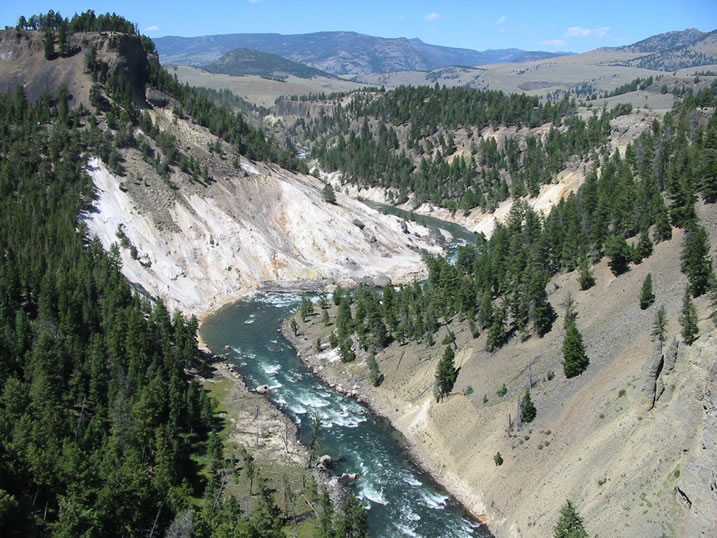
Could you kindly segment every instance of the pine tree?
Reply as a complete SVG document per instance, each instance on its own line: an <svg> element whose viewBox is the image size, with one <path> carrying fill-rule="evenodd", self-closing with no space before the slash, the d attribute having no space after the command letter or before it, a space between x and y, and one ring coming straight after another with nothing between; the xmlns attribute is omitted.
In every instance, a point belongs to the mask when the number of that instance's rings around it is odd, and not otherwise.
<svg viewBox="0 0 717 538"><path fill-rule="evenodd" d="M630 246L626 242L625 238L621 236L617 236L608 240L605 246L605 253L610 258L608 265L615 276L618 276L628 270L630 261L632 259Z"/></svg>
<svg viewBox="0 0 717 538"><path fill-rule="evenodd" d="M323 197L326 202L332 204L336 204L336 198L334 190L331 184L327 182L324 187L322 191Z"/></svg>
<svg viewBox="0 0 717 538"><path fill-rule="evenodd" d="M655 297L653 290L651 273L648 273L644 280L641 290L640 297L640 307L643 311L654 303Z"/></svg>
<svg viewBox="0 0 717 538"><path fill-rule="evenodd" d="M529 423L533 421L536 416L537 412L535 407L532 401L529 388L526 391L520 402L519 411L520 418L521 422L525 423Z"/></svg>
<svg viewBox="0 0 717 538"><path fill-rule="evenodd" d="M54 37L54 33L50 30L45 31L44 48L44 55L47 60L51 60L54 58L55 54Z"/></svg>
<svg viewBox="0 0 717 538"><path fill-rule="evenodd" d="M586 290L592 287L595 283L595 279L586 256L583 256L579 264L579 274L578 281L582 290Z"/></svg>
<svg viewBox="0 0 717 538"><path fill-rule="evenodd" d="M649 236L647 229L644 229L640 235L636 250L641 260L648 258L652 254L653 250L653 244Z"/></svg>
<svg viewBox="0 0 717 538"><path fill-rule="evenodd" d="M588 534L584 527L583 521L570 501L567 501L565 505L561 508L560 517L554 529L554 538L588 538Z"/></svg>
<svg viewBox="0 0 717 538"><path fill-rule="evenodd" d="M367 512L357 499L353 490L349 489L347 494L341 504L340 511L341 515L337 519L335 536L339 536L349 538L365 538L368 534Z"/></svg>
<svg viewBox="0 0 717 538"><path fill-rule="evenodd" d="M585 352L582 336L577 327L575 321L569 321L566 327L566 335L563 344L562 349L564 357L563 363L564 371L566 378L571 378L581 374L589 366L589 359Z"/></svg>
<svg viewBox="0 0 717 538"><path fill-rule="evenodd" d="M384 377L380 371L378 363L376 359L375 354L371 353L368 359L369 373L370 380L372 384L376 387L380 386L383 381Z"/></svg>
<svg viewBox="0 0 717 538"><path fill-rule="evenodd" d="M694 297L698 297L706 292L714 281L714 276L712 264L709 254L709 240L705 228L696 224L686 231L683 243L681 257L682 271L687 275L690 291Z"/></svg>
<svg viewBox="0 0 717 538"><path fill-rule="evenodd" d="M682 328L681 334L687 344L689 345L695 341L699 333L698 324L698 318L696 308L692 300L689 287L685 287L685 291L680 319L680 324Z"/></svg>
<svg viewBox="0 0 717 538"><path fill-rule="evenodd" d="M713 113L709 128L705 134L699 169L700 181L700 188L704 200L708 203L713 203L717 201L717 121Z"/></svg>
<svg viewBox="0 0 717 538"><path fill-rule="evenodd" d="M447 346L445 349L442 357L438 364L435 376L436 382L437 401L439 401L445 396L449 394L452 389L456 379L457 375L454 361L455 355L451 346Z"/></svg>
<svg viewBox="0 0 717 538"><path fill-rule="evenodd" d="M353 330L353 322L349 300L347 297L341 297L338 311L336 319L336 324L338 331L338 336L342 339L349 335Z"/></svg>

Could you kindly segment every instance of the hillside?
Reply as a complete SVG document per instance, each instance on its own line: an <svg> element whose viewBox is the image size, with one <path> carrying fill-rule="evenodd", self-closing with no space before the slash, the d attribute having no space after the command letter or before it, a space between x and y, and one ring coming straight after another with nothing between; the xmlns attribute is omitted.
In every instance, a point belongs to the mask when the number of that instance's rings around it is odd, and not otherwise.
<svg viewBox="0 0 717 538"><path fill-rule="evenodd" d="M205 70L211 73L219 73L234 76L256 75L264 77L283 79L290 75L305 79L320 77L330 78L331 76L325 72L294 62L273 54L263 53L255 50L240 48L227 52L213 63L203 66Z"/></svg>
<svg viewBox="0 0 717 538"><path fill-rule="evenodd" d="M456 338L456 365L460 370L451 394L437 404L433 392L436 367L444 347L421 342L393 345L375 355L383 380L378 389L372 385L367 353L359 349L354 363L333 362L330 350L317 355L310 343L332 331L317 319L299 325L302 338L294 340L303 357L331 384L359 387L360 395L402 431L413 444L414 454L476 514L482 516L497 536L549 536L566 499L572 500L584 518L590 535L651 536L709 536L714 526L717 503L710 489L710 469L717 454L714 443L715 371L713 358L717 337L713 323L701 315L699 339L690 347L681 342L658 380L661 393L653 409L644 387L650 383L649 368L654 359L649 335L656 305L664 305L669 319L667 343L680 338L678 320L685 280L679 269L680 233L657 247L652 257L617 279L604 261L594 268L597 286L581 292L575 272L559 275L548 284L550 302L560 315L544 338L513 342L493 354L485 350L486 334L474 340L468 323L459 319L438 329L434 341ZM591 363L585 374L567 380L562 371L563 311L568 293L575 297L578 319ZM650 271L655 278L657 303L646 311L640 310L637 299L643 279ZM531 424L517 425L520 399L529 385L538 416ZM717 224L711 207L702 207L701 215L710 229L712 252L717 248ZM499 451L505 463L497 467L493 458ZM700 313L707 309L708 300L699 302Z"/></svg>
<svg viewBox="0 0 717 538"><path fill-rule="evenodd" d="M293 444L294 426L262 397L247 395L247 388L230 369L221 366L213 375L215 359L197 349L197 316L269 284L282 289L316 289L331 281L401 282L424 276L419 250L442 251L422 227L410 225L405 232L398 219L384 216L338 194L334 204L324 199L322 182L298 172L303 166L238 114L212 102L216 95L183 87L159 67L151 42L135 34L132 25L120 17L87 12L67 20L49 13L40 17L43 30L8 30L1 32L0 84L11 93L0 97L3 136L0 151L0 189L3 193L0 232L0 349L2 400L0 407L0 532L5 536L42 534L119 535L138 529L164 534L174 523L210 535L222 526L251 533L281 533L284 526L316 532L314 510L327 477L305 469L306 452ZM287 475L318 490L290 504L277 493ZM279 430L288 438L280 447L270 437ZM238 472L255 461L251 477ZM240 401L251 402L251 419L245 411ZM251 420L256 429L248 433L242 423Z"/></svg>
<svg viewBox="0 0 717 538"><path fill-rule="evenodd" d="M547 95L557 91L574 93L581 88L588 87L592 91L610 91L636 78L658 77L685 68L691 68L695 71L708 70L717 62L717 49L714 32L703 33L693 29L656 35L631 45L609 48L601 48L583 53L553 57L543 57L529 53L502 63L486 62L495 65L469 64L480 67L469 69L462 67L445 67L434 69L426 73L403 70L392 73L366 73L350 77L355 81L373 85L394 88L403 85L426 85L467 86L480 89L491 89L512 92L523 92L535 95Z"/></svg>
<svg viewBox="0 0 717 538"><path fill-rule="evenodd" d="M668 32L652 36L632 44L613 48L615 50L626 52L644 53L649 52L659 52L694 44L705 38L707 33L699 31L695 28L685 29L686 30Z"/></svg>
<svg viewBox="0 0 717 538"><path fill-rule="evenodd" d="M526 51L518 49L503 49L480 51L439 46L427 44L419 39L396 38L392 39L369 36L352 32L320 32L311 34L284 35L278 34L233 34L193 37L168 36L154 39L164 63L171 64L204 66L211 63L228 51L238 48L247 48L277 55L336 75L389 72L405 70L426 71L451 65L474 65L514 61L520 61ZM527 58L552 57L564 53L550 53L535 51L529 53Z"/></svg>
<svg viewBox="0 0 717 538"><path fill-rule="evenodd" d="M648 38L630 50L609 50L486 67L441 67L429 85L368 89L333 77L285 75L289 60L241 49L223 57L223 68L257 62L284 81L211 73L192 66L163 70L153 43L121 16L88 12L67 19L49 11L0 34L0 180L0 535L367 536L367 512L384 510L383 491L358 495L314 462L322 409L338 398L332 388L349 394L322 432L336 443L336 464L351 447L337 431L350 406L359 422L371 417L348 396L365 400L403 434L415 459L499 537L550 536L564 502L572 501L591 536L709 536L717 526L714 462L717 458L716 282L714 272L717 232L717 75L686 70L667 73L630 66L653 57L663 66L709 55L715 35L686 31ZM303 439L273 392L314 377L292 367L281 383L250 391L238 373L247 363L269 376L283 365L261 364L261 353L296 359L261 319L253 326L256 355L220 335L214 356L198 349L199 324L223 305L260 292L316 293L316 304L303 296L300 313L284 322L284 332L316 374L328 380L319 399L298 390ZM310 34L310 47L294 51L331 72L441 64L449 58L531 59L543 55L514 49L481 53L343 32ZM213 62L236 36L280 48L308 36L241 34L166 41L179 57ZM442 240L412 218L429 213L470 228L454 256L446 257ZM250 84L255 101L272 108L258 111L229 93L192 87L183 80L209 81L213 84ZM443 523L450 501L441 493L423 500ZM407 210L409 221L370 208L363 197ZM422 483L408 473L396 481L411 492ZM341 476L361 491L370 477ZM230 331L248 334L253 314ZM362 442L377 444L378 436L356 430ZM336 59L336 41L355 48ZM406 511L413 529L428 519ZM490 82L512 88L505 92L484 87ZM396 443L384 450L405 457Z"/></svg>

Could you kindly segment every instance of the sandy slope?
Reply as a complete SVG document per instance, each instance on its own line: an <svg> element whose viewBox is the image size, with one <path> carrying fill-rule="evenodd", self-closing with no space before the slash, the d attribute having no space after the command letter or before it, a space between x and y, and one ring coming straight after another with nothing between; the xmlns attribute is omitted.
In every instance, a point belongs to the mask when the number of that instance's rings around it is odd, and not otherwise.
<svg viewBox="0 0 717 538"><path fill-rule="evenodd" d="M497 536L549 536L565 499L575 502L592 536L713 536L717 523L717 405L717 368L714 361L717 331L706 315L709 310L707 298L698 299L702 336L690 347L681 344L674 368L659 377L664 391L652 410L645 408L642 388L652 351L649 335L656 308L664 304L668 315L668 342L679 335L678 319L686 277L680 272L679 253L683 233L676 229L673 240L659 244L650 258L616 279L603 260L596 268L597 287L580 292L575 274L558 275L549 286L551 302L561 316L544 339L514 340L493 355L485 351L484 337L473 339L465 322L451 326L457 340L456 364L461 369L453 394L438 405L432 395L434 374L443 346L426 347L421 344L394 346L376 356L386 381L377 389L370 385L365 354L360 353L355 364L330 363L312 355L312 342L326 330L318 320L299 328L304 337L295 342L300 351L328 381L353 387L406 436L419 460L476 515L484 516ZM577 299L578 321L591 363L584 375L567 380L562 373L563 306L567 292ZM509 419L516 420L518 400L532 379L532 397L539 413L533 423L509 430ZM657 303L643 312L638 305L639 288L648 271L653 274ZM701 219L710 232L714 251L717 238L717 221L713 206L701 206ZM492 457L500 450L505 463L497 468ZM504 382L509 392L502 398L495 393ZM446 335L441 328L436 343ZM463 394L471 386L472 395Z"/></svg>
<svg viewBox="0 0 717 538"><path fill-rule="evenodd" d="M117 232L120 227L139 255L134 260L128 247L121 249L124 273L131 282L186 313L204 314L256 290L264 284L276 281L326 280L350 284L361 280L387 277L396 282L409 282L424 275L420 249L440 251L424 228L412 224L405 235L397 218L383 215L348 197L339 194L339 203L334 206L323 201L318 180L242 160L244 172L203 189L174 190L155 185L150 188L126 182L114 176L96 157L87 166L98 193L93 209L82 216L91 234L99 238L105 248L120 242ZM358 218L365 228L360 229L353 220Z"/></svg>

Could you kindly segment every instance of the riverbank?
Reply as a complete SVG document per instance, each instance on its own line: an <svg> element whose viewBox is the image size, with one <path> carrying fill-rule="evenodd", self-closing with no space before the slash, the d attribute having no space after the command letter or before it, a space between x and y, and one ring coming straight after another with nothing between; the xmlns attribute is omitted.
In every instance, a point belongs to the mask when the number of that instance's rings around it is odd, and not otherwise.
<svg viewBox="0 0 717 538"><path fill-rule="evenodd" d="M717 346L717 332L708 314L711 310L708 296L695 300L700 317L700 338L689 347L680 341L678 322L686 279L679 267L683 231L675 229L671 240L657 244L653 255L617 278L604 260L594 266L595 287L581 291L575 272L556 275L547 287L550 301L558 314L551 331L541 338L514 339L492 354L486 351L486 334L474 338L466 321L455 319L434 334L436 343L455 337L455 365L460 370L452 393L437 404L432 394L436 366L445 345L410 342L404 345L393 344L375 355L384 381L378 388L370 384L366 353L355 344L356 360L343 364L337 351L327 348L337 309L330 304L328 326L317 313L303 321L297 315L298 335L294 335L286 320L282 329L303 360L325 381L362 399L404 435L412 449L412 456L476 516L484 516L495 536L550 536L567 498L577 507L591 536L707 536L714 527L717 502L708 469L717 451L714 439L715 350ZM656 309L641 310L638 299L642 282L651 273L656 297L667 314L667 342L678 339L670 368L650 374L653 357L650 333ZM564 305L571 295L591 366L578 377L564 378L561 348L564 338ZM519 401L529 386L537 415L531 424L516 425ZM700 214L714 242L717 221L700 206ZM648 387L658 390L650 397ZM502 464L494 463L499 452ZM317 352L317 339L324 343Z"/></svg>
<svg viewBox="0 0 717 538"><path fill-rule="evenodd" d="M316 351L316 337L327 340L333 326L322 328L317 316L308 324L303 323L298 315L294 314L284 320L281 326L282 333L295 349L297 355L314 374L338 392L354 398L369 407L372 413L389 421L393 428L400 433L403 446L414 463L429 475L460 503L467 512L478 522L490 528L492 517L479 494L466 487L462 482L445 464L441 462L441 458L451 457L447 447L438 447L432 452L427 451L423 443L413 435L411 428L417 421L425 420L426 406L420 407L408 416L395 407L399 402L393 400L385 393L375 388L370 382L367 376L351 369L349 365L341 362L337 350L323 347L321 352ZM290 328L290 320L295 318L298 320L304 330L295 335ZM361 364L365 367L365 357L359 352L359 356L353 366ZM308 325L312 326L311 337L305 330Z"/></svg>
<svg viewBox="0 0 717 538"><path fill-rule="evenodd" d="M238 469L243 470L245 463L243 459L244 449L255 460L257 471L253 483L258 484L260 475L271 490L275 491L275 501L290 521L301 521L313 514L318 521L317 499L309 500L314 494L311 482L328 491L333 507L338 508L348 492L345 486L327 472L315 465L307 466L311 458L309 449L301 443L297 427L286 414L276 407L268 398L247 386L237 367L221 355L212 355L207 351L212 362L210 377L194 376L200 384L218 403L217 414L224 423L221 433L225 457L238 461ZM231 479L226 488L228 493L236 497L242 505L252 509L257 489L252 487L246 473L241 472ZM308 522L301 525L313 529L313 522ZM202 341L200 346L208 351L207 344Z"/></svg>

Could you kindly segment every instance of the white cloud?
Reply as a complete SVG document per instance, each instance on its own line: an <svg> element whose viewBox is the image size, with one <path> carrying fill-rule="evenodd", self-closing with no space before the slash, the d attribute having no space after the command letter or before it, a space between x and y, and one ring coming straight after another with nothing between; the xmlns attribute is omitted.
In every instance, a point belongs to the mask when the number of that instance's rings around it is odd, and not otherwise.
<svg viewBox="0 0 717 538"><path fill-rule="evenodd" d="M254 4L259 3L263 0L248 0L249 3Z"/></svg>
<svg viewBox="0 0 717 538"><path fill-rule="evenodd" d="M152 25L145 28L145 31L156 31L160 29L160 27L156 25Z"/></svg>
<svg viewBox="0 0 717 538"><path fill-rule="evenodd" d="M541 41L540 44L543 45L552 47L556 47L563 46L567 43L563 40L559 39L551 39L553 40L549 40Z"/></svg>
<svg viewBox="0 0 717 538"><path fill-rule="evenodd" d="M507 19L508 18L504 15L503 14L496 22L496 24L501 25L499 24L503 24Z"/></svg>
<svg viewBox="0 0 717 538"><path fill-rule="evenodd" d="M426 21L434 21L440 19L440 14L433 12L428 14L424 17Z"/></svg>
<svg viewBox="0 0 717 538"><path fill-rule="evenodd" d="M578 26L574 26L568 28L563 37L593 37L604 38L611 30L611 28L606 26L591 29Z"/></svg>

